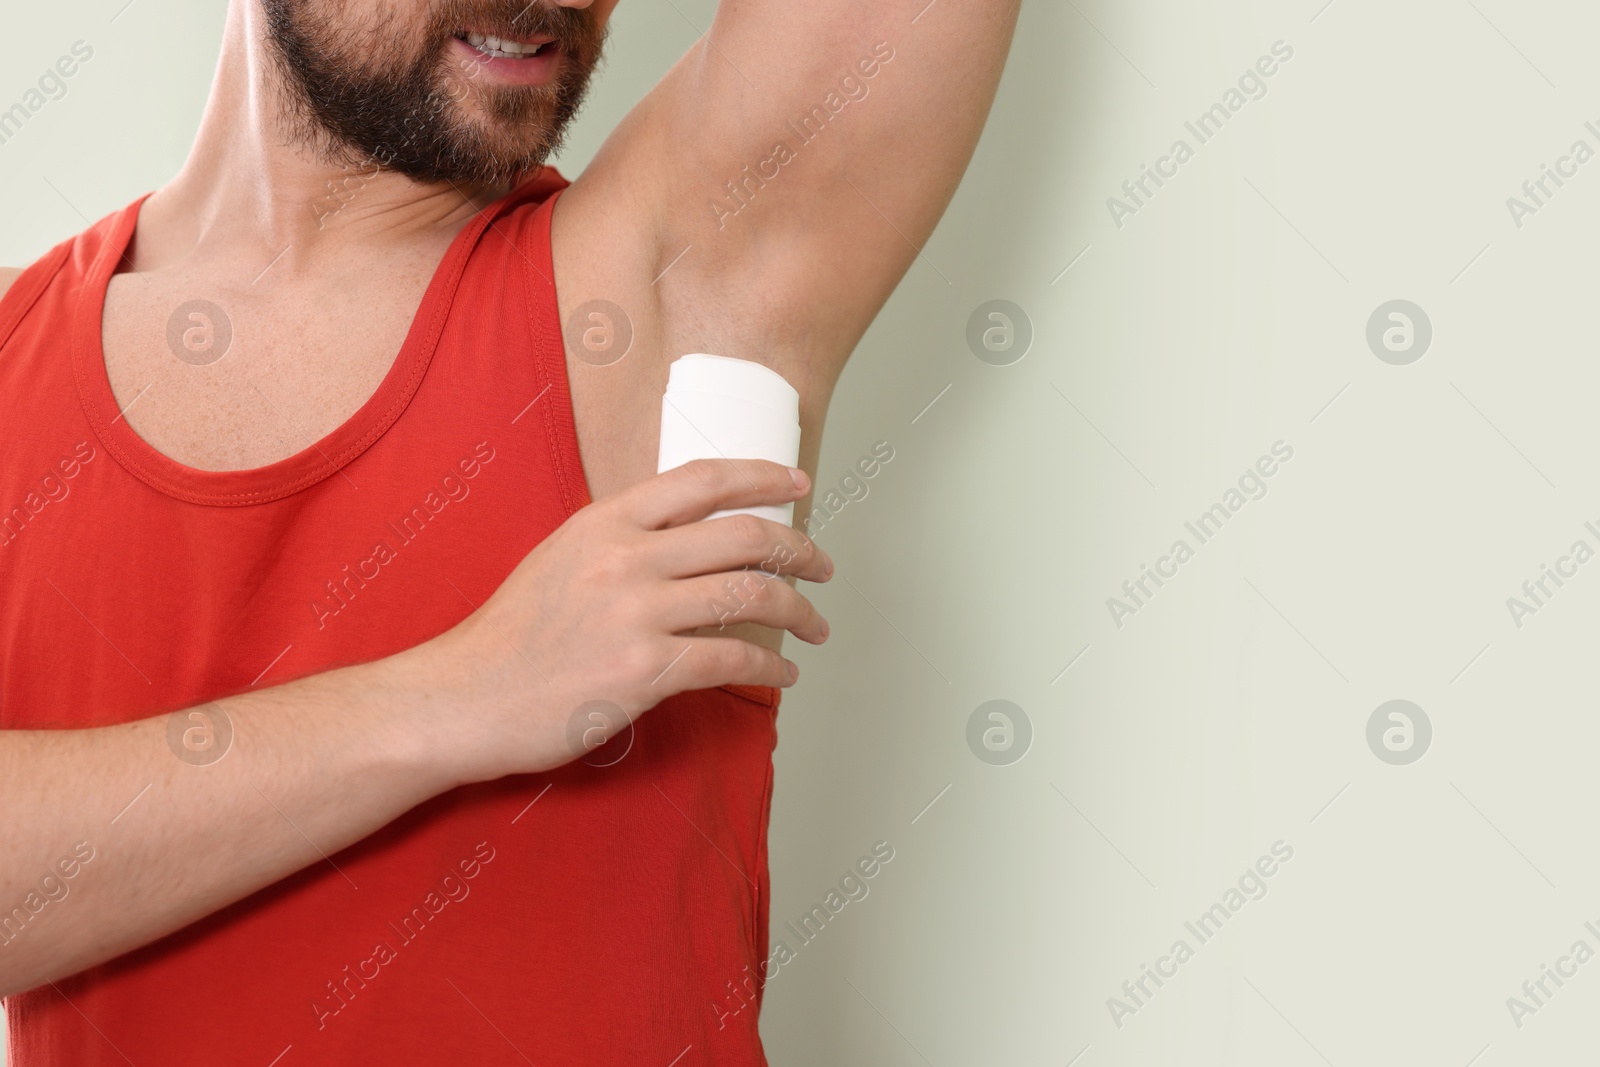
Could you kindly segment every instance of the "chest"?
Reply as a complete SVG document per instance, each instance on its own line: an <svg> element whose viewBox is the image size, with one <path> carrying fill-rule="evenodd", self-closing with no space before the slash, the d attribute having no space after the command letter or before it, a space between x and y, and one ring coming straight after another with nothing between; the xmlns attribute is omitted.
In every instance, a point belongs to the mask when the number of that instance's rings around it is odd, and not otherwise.
<svg viewBox="0 0 1600 1067"><path fill-rule="evenodd" d="M413 329L413 320L432 276L428 257L405 257L384 265L331 273L308 283L252 288L217 283L198 273L179 276L116 274L108 287L101 329L107 376L118 407L130 428L157 450L184 465L208 472L265 467L314 445L355 415L381 385ZM655 324L645 319L618 322L594 319L562 300L561 318L586 323L567 346L568 382L585 473L593 496L599 499L654 473L665 362L653 357ZM595 354L607 331L621 328L627 356L615 360Z"/></svg>
<svg viewBox="0 0 1600 1067"><path fill-rule="evenodd" d="M117 273L108 283L100 333L106 373L119 411L131 429L158 451L183 465L206 471L246 470L266 466L307 449L344 423L375 393L405 342L413 314L429 282L430 268L412 257L398 257L393 263L362 265L333 264L320 271L275 281L195 268L163 273Z"/></svg>

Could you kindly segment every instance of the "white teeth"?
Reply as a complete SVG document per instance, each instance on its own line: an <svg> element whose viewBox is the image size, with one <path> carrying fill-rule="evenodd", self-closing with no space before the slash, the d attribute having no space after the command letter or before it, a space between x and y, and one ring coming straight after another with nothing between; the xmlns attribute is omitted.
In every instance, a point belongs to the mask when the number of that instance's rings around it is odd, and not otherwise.
<svg viewBox="0 0 1600 1067"><path fill-rule="evenodd" d="M525 44L507 39L502 39L492 35L485 35L474 33L467 33L464 38L470 45L492 56L505 57L520 57L535 54L543 46L536 44Z"/></svg>

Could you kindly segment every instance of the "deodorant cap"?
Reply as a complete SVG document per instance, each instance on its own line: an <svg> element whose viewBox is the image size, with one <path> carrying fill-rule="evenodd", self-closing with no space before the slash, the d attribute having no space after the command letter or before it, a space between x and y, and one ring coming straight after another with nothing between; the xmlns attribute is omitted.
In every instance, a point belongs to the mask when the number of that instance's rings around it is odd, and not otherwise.
<svg viewBox="0 0 1600 1067"><path fill-rule="evenodd" d="M799 394L781 375L762 364L746 360L704 353L692 353L675 360L669 367L668 391L674 393L682 391L719 393L771 408L782 418L795 421L799 419Z"/></svg>
<svg viewBox="0 0 1600 1067"><path fill-rule="evenodd" d="M761 459L793 467L798 463L801 434L798 393L781 375L760 363L696 352L682 357L670 364L667 389L664 394L657 471L661 473L697 459ZM747 512L787 526L793 523L793 502L780 505L765 505L718 510L710 519Z"/></svg>

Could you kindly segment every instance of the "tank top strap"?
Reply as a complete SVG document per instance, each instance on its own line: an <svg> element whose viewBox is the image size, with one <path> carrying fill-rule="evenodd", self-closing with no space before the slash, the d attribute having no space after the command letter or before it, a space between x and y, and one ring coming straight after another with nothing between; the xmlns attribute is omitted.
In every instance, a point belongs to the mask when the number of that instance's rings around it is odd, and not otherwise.
<svg viewBox="0 0 1600 1067"><path fill-rule="evenodd" d="M78 237L60 243L24 270L0 299L0 350L4 347L23 319L61 271Z"/></svg>

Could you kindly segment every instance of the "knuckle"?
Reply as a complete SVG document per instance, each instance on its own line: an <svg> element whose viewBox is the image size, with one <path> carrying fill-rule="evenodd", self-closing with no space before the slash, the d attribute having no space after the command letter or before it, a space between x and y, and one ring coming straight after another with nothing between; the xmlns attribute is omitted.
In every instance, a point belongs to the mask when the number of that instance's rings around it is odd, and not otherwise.
<svg viewBox="0 0 1600 1067"><path fill-rule="evenodd" d="M748 570L740 572L738 587L744 596L753 602L764 603L770 603L773 595L771 587L776 581L761 576L758 572Z"/></svg>
<svg viewBox="0 0 1600 1067"><path fill-rule="evenodd" d="M816 560L820 550L814 540L802 534L795 532L785 547L785 554L789 562L794 563L807 564Z"/></svg>
<svg viewBox="0 0 1600 1067"><path fill-rule="evenodd" d="M729 516L730 532L735 540L741 547L757 552L766 542L766 525L760 518L747 513Z"/></svg>
<svg viewBox="0 0 1600 1067"><path fill-rule="evenodd" d="M760 550L761 558L751 569L765 580L774 579L782 573L784 565L784 550L781 542L775 546L765 546Z"/></svg>
<svg viewBox="0 0 1600 1067"><path fill-rule="evenodd" d="M747 678L756 671L759 665L760 649L749 642L741 639L736 639L729 642L730 647L725 651L727 668L732 677Z"/></svg>
<svg viewBox="0 0 1600 1067"><path fill-rule="evenodd" d="M684 476L693 482L696 486L707 489L713 489L722 484L724 477L721 461L707 459L697 459L683 465Z"/></svg>
<svg viewBox="0 0 1600 1067"><path fill-rule="evenodd" d="M630 577L634 571L635 557L635 550L626 544L613 544L594 554L590 565L595 580L609 584L621 583Z"/></svg>
<svg viewBox="0 0 1600 1067"><path fill-rule="evenodd" d="M658 628L658 620L666 616L670 608L656 589L647 589L614 598L609 615L620 634L654 634Z"/></svg>
<svg viewBox="0 0 1600 1067"><path fill-rule="evenodd" d="M691 672L698 686L709 686L723 684L739 676L740 664L740 650L736 647L742 642L732 638L715 638L690 657L696 660Z"/></svg>
<svg viewBox="0 0 1600 1067"><path fill-rule="evenodd" d="M651 641L634 641L629 644L620 657L620 665L626 677L642 683L649 684L659 675L670 660L670 656L663 655L663 650Z"/></svg>

